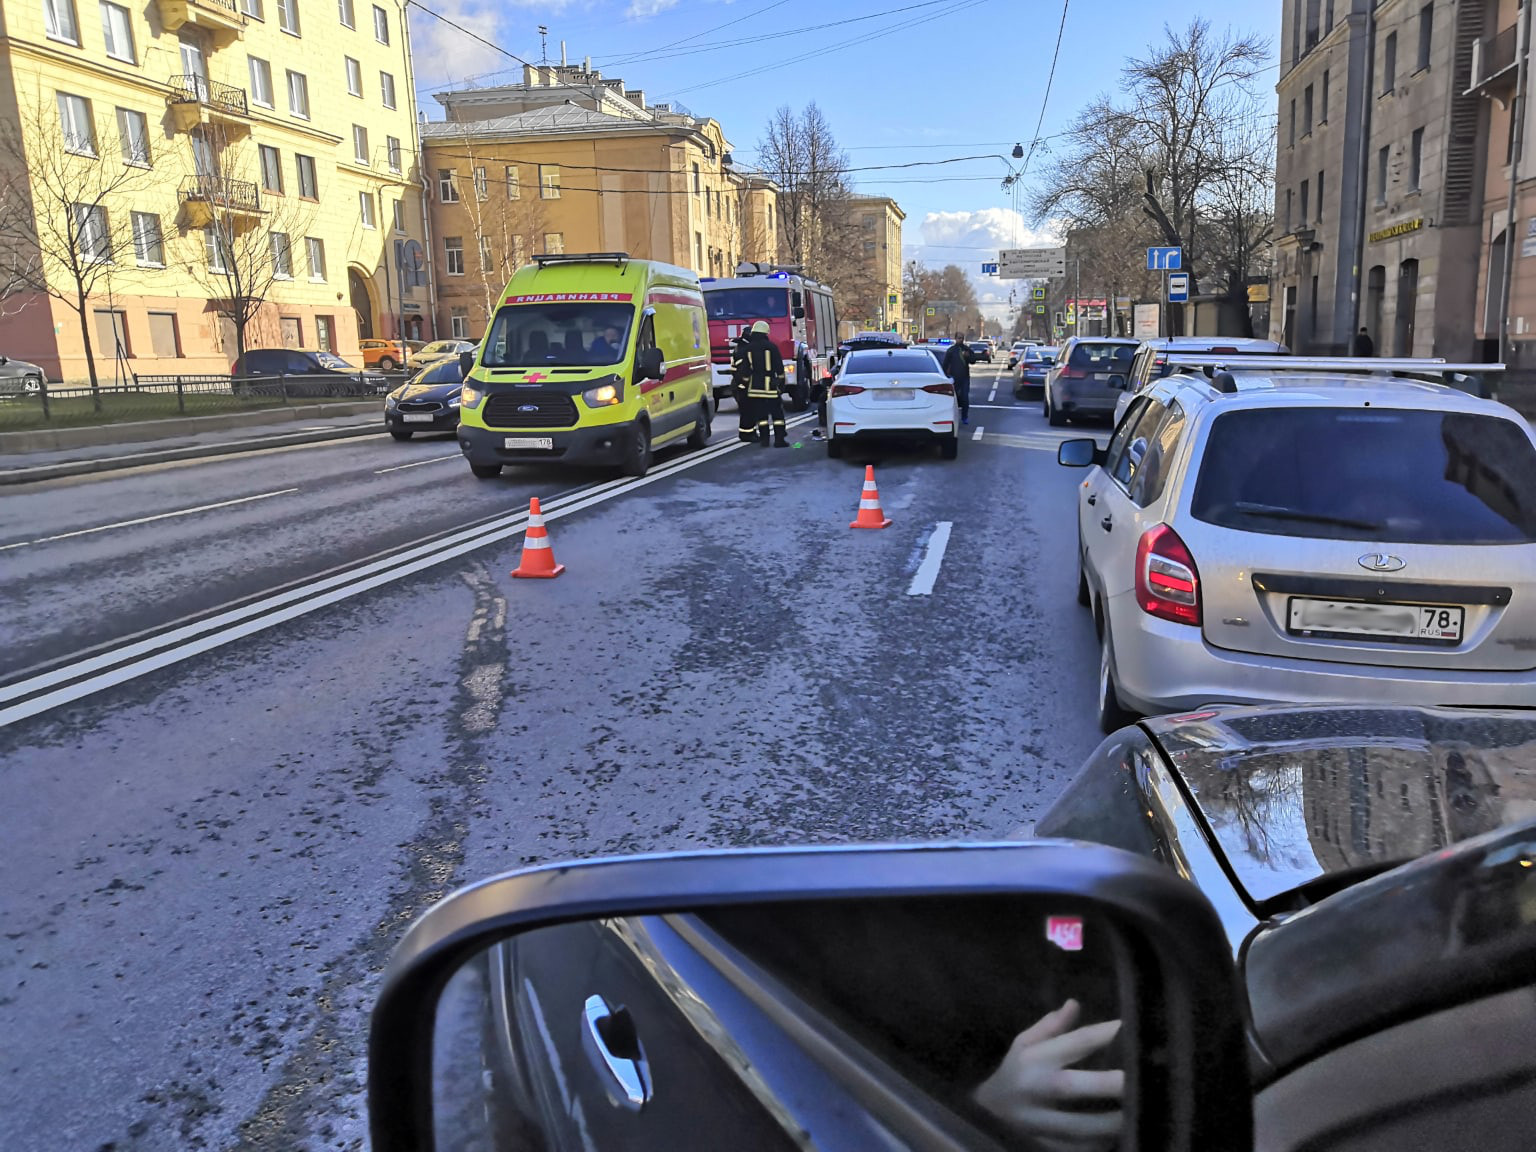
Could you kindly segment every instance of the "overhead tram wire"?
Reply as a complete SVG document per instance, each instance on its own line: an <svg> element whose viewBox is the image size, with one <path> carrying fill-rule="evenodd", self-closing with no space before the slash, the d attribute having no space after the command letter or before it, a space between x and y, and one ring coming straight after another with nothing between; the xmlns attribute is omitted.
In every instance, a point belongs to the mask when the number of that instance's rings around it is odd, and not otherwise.
<svg viewBox="0 0 1536 1152"><path fill-rule="evenodd" d="M599 62L601 67L621 67L638 60L657 58L655 54L663 52L761 15L775 8L782 6L790 0L773 0L773 2L730 21L647 51L625 53L607 60Z"/></svg>

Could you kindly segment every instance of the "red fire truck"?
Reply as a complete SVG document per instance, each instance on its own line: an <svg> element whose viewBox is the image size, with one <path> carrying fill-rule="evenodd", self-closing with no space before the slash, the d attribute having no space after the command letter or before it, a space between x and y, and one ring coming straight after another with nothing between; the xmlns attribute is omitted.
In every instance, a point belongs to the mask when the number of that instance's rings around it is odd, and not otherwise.
<svg viewBox="0 0 1536 1152"><path fill-rule="evenodd" d="M734 278L701 278L709 329L713 391L717 402L731 390L730 362L735 339L760 320L768 322L771 336L784 358L791 411L800 411L810 406L812 385L819 380L837 346L836 316L830 287L800 275L799 268L761 263L741 263Z"/></svg>

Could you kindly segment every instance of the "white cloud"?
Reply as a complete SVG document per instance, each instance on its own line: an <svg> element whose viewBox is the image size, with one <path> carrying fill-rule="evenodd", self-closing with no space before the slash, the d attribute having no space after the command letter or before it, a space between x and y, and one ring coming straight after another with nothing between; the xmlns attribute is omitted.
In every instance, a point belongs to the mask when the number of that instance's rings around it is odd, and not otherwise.
<svg viewBox="0 0 1536 1152"><path fill-rule="evenodd" d="M678 0L632 0L626 10L626 16L635 19L642 19L652 17L677 5Z"/></svg>
<svg viewBox="0 0 1536 1152"><path fill-rule="evenodd" d="M410 11L412 52L417 63L420 91L425 92L437 88L456 86L469 77L517 67L519 80L521 67L493 46L504 42L500 32L500 20L506 9L504 0L436 0L432 7L447 19L491 43L486 45L425 12Z"/></svg>
<svg viewBox="0 0 1536 1152"><path fill-rule="evenodd" d="M1009 291L1022 282L1001 281L981 274L981 263L996 261L1001 249L1046 246L1061 243L1059 236L1050 228L1032 228L1019 213L1007 208L991 207L976 210L933 212L926 214L916 225L917 237L904 235L904 261L915 261L934 269L953 263L965 269L975 289L984 314L993 319L1002 320L1007 315Z"/></svg>

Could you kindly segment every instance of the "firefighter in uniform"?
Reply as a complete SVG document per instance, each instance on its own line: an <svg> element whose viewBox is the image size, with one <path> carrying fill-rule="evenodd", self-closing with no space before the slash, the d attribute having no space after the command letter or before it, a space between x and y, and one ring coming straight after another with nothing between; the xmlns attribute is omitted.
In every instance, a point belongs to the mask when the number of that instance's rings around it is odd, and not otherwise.
<svg viewBox="0 0 1536 1152"><path fill-rule="evenodd" d="M781 400L786 378L782 356L770 337L767 321L759 321L738 341L733 368L733 381L742 409L738 433L743 442L755 438L761 446L768 446L772 434L774 447L788 447L785 414Z"/></svg>
<svg viewBox="0 0 1536 1152"><path fill-rule="evenodd" d="M747 396L746 379L750 372L745 361L746 341L750 331L743 331L732 341L731 362L732 377L731 394L738 409L738 440L743 443L751 443L756 441L756 417Z"/></svg>

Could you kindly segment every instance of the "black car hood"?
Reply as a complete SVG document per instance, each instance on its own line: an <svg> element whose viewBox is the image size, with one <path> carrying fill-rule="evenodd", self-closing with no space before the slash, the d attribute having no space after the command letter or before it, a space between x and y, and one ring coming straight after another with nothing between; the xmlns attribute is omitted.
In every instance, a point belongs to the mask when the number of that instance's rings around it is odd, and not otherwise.
<svg viewBox="0 0 1536 1152"><path fill-rule="evenodd" d="M433 384L408 384L392 393L397 401L407 400L416 401L445 401L459 393L463 386L462 380L447 383Z"/></svg>
<svg viewBox="0 0 1536 1152"><path fill-rule="evenodd" d="M1429 854L1494 829L1536 819L1536 711L1326 706L1216 708L1144 722L1185 784L1211 835L1213 845L1252 901L1261 904L1332 874L1372 871Z"/></svg>

